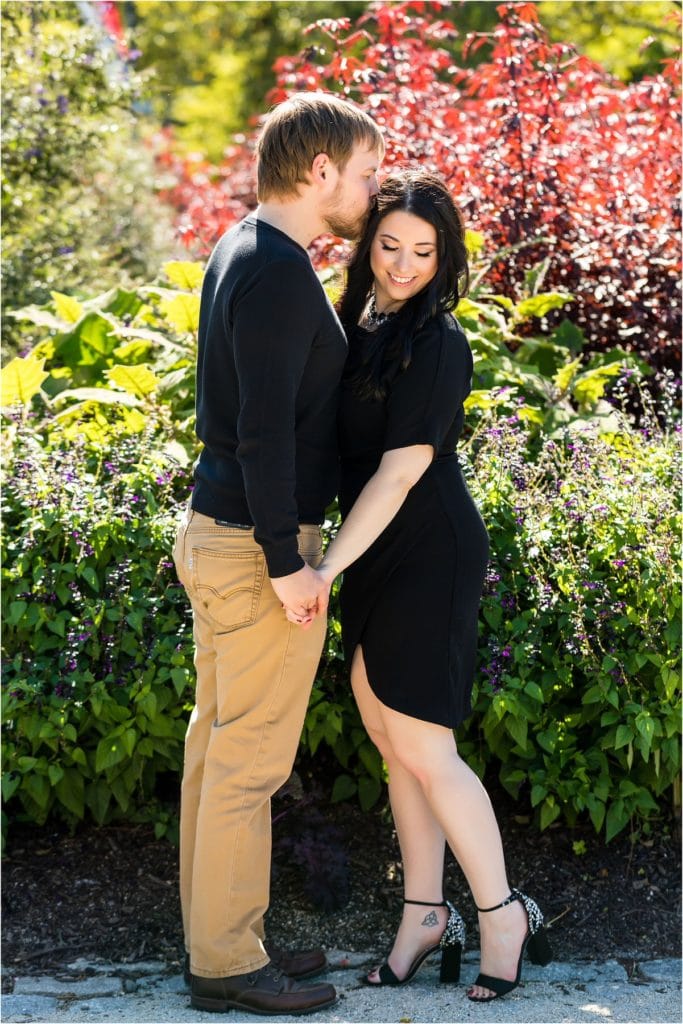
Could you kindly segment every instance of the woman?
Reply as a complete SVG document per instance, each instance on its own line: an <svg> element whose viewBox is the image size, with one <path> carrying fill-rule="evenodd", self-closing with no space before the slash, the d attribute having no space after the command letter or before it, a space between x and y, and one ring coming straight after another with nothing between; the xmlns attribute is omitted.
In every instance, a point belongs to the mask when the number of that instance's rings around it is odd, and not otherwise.
<svg viewBox="0 0 683 1024"><path fill-rule="evenodd" d="M472 356L463 332L451 313L466 288L468 277L463 222L443 182L426 172L394 173L384 181L364 235L352 258L340 314L349 339L350 353L340 412L342 526L318 570L329 585L341 571L345 572L340 598L344 643L354 693L366 728L388 766L390 799L403 859L405 894L402 922L387 961L366 978L371 985L406 983L430 953L442 949L441 981L457 981L465 926L441 892L446 841L466 876L480 915L481 972L468 994L471 1000L489 1001L518 986L525 949L537 964L551 960L540 911L533 901L508 885L500 835L490 801L477 776L458 755L453 730L468 716L476 649L478 609L488 555L487 532L463 480L454 448L463 426L463 402L471 388Z"/></svg>

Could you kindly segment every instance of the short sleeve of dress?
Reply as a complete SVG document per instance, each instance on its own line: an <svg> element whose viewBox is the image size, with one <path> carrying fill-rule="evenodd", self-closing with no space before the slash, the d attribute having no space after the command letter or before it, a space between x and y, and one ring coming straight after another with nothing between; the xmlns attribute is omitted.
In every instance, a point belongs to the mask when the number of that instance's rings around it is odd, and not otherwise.
<svg viewBox="0 0 683 1024"><path fill-rule="evenodd" d="M411 363L393 381L387 401L387 424L384 443L384 451L421 444L430 444L438 452L455 421L471 388L472 370L472 356L464 334L454 318L441 316L429 321L416 335L413 343Z"/></svg>

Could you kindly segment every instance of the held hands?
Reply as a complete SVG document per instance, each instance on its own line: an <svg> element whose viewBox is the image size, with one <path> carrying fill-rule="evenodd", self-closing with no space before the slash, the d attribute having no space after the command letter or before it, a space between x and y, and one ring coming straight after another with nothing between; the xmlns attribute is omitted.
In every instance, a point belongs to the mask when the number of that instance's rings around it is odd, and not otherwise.
<svg viewBox="0 0 683 1024"><path fill-rule="evenodd" d="M334 578L330 571L322 563L317 571L306 564L301 570L288 576L270 579L276 594L282 603L287 619L305 629L310 628L316 615L325 617L329 601L329 591Z"/></svg>

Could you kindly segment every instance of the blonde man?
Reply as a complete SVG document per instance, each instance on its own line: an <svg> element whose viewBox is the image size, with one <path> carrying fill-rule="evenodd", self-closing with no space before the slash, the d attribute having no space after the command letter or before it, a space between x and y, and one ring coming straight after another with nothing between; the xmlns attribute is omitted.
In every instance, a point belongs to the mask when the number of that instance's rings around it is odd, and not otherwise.
<svg viewBox="0 0 683 1024"><path fill-rule="evenodd" d="M352 239L360 235L377 189L376 173L384 149L378 128L362 111L340 98L318 93L295 95L270 112L257 147L258 208L221 238L209 260L202 291L197 372L197 433L204 446L196 466L193 497L179 528L174 553L178 574L192 602L197 676L196 703L187 732L181 802L180 886L193 1007L224 1012L232 1007L265 1014L315 1011L337 998L331 985L300 982L326 965L322 950L290 955L265 947L263 919L269 900L271 843L270 798L290 775L325 634L327 593L313 569L322 559L320 525L337 488L336 421L338 390L347 349L343 331L305 252L315 237L328 232Z"/></svg>

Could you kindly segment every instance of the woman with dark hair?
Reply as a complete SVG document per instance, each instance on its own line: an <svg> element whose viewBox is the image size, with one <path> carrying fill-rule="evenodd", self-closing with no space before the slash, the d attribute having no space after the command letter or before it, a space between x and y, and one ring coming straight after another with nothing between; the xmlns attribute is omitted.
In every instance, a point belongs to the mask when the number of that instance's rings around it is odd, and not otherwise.
<svg viewBox="0 0 683 1024"><path fill-rule="evenodd" d="M453 730L470 714L479 604L488 556L488 534L463 479L454 449L463 426L463 403L470 390L473 362L466 339L452 312L469 284L463 222L443 181L423 171L403 171L385 178L365 231L351 261L340 313L350 350L340 409L341 484L340 501L343 524L318 570L328 584L344 571L340 598L344 644L354 692L367 731L388 766L390 799L404 864L404 914L388 961L368 976L370 985L396 985L408 981L430 953L441 950L441 981L458 981L464 922L441 892L446 841L464 872L480 914L481 972L467 995L482 1002L510 992L519 982L524 951L538 964L551 960L541 913L534 901L508 884L499 829L487 794L476 775L458 755Z"/></svg>

